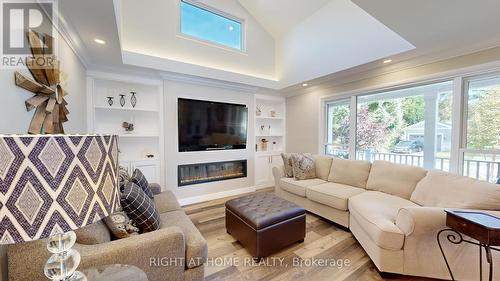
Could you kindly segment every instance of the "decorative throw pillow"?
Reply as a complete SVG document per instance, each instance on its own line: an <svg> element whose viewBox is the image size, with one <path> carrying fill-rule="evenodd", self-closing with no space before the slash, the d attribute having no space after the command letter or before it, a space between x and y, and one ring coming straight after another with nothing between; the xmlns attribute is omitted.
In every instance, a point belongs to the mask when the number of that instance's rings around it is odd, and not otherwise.
<svg viewBox="0 0 500 281"><path fill-rule="evenodd" d="M121 205L123 210L128 216L131 219L135 222L141 233L153 231L159 229L160 225L160 217L158 212L155 206L154 201L147 196L142 189L132 182L128 182L125 186L123 191L121 195Z"/></svg>
<svg viewBox="0 0 500 281"><path fill-rule="evenodd" d="M284 164L284 168L285 176L289 178L291 178L294 176L293 171L293 164L292 155L294 154L288 153L281 153L281 156Z"/></svg>
<svg viewBox="0 0 500 281"><path fill-rule="evenodd" d="M293 165L293 174L296 180L298 180L311 179L316 177L316 173L315 162L314 158L311 154L307 153L303 154L294 154L292 155Z"/></svg>
<svg viewBox="0 0 500 281"><path fill-rule="evenodd" d="M146 178L143 174L139 169L135 169L133 173L131 179L130 177L130 182L132 182L142 189L147 196L152 199L154 198L154 194L153 193L149 187L149 184Z"/></svg>
<svg viewBox="0 0 500 281"><path fill-rule="evenodd" d="M131 220L124 211L119 210L114 213L108 217L104 218L104 221L111 232L113 233L114 237L121 239L122 238L126 238L138 234L139 230L135 225L134 221Z"/></svg>

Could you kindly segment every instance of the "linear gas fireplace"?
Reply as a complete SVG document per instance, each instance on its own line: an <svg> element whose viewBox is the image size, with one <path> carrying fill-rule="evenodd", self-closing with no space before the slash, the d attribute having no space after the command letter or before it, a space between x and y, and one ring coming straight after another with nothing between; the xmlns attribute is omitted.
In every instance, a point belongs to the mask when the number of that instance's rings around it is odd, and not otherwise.
<svg viewBox="0 0 500 281"><path fill-rule="evenodd" d="M178 186L183 186L225 180L246 177L247 175L247 160L238 160L234 161L230 161L209 163L203 163L184 165L178 166Z"/></svg>

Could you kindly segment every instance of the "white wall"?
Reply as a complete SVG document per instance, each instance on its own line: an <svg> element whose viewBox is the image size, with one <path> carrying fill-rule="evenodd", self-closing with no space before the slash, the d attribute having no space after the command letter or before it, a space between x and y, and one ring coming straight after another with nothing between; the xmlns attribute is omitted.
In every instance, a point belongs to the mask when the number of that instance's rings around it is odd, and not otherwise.
<svg viewBox="0 0 500 281"><path fill-rule="evenodd" d="M252 187L254 184L254 158L253 154L255 142L254 131L254 121L253 117L254 107L254 94L241 90L222 88L214 86L200 85L169 81L164 81L165 107L165 151L167 188L173 191L179 199L201 196L213 193L225 192L241 188ZM249 119L248 123L247 148L243 150L209 151L195 152L178 152L178 127L177 102L178 98L187 98L239 104L244 104L248 107ZM242 160L247 158L248 176L243 178L179 187L177 185L177 166L184 164L238 160Z"/></svg>
<svg viewBox="0 0 500 281"><path fill-rule="evenodd" d="M181 35L179 20L179 0L148 0L147 4L143 1L122 1L122 27L122 47L124 51L143 54L168 59L174 61L194 64L268 79L275 79L274 38L256 22L236 0L207 0L199 1L224 12L245 20L246 51L242 52L198 42Z"/></svg>
<svg viewBox="0 0 500 281"><path fill-rule="evenodd" d="M73 51L62 37L59 37L59 58L61 62L61 69L64 74L64 88L69 94L66 98L70 113L68 122L63 125L67 133L86 133L86 89L85 82L86 70ZM16 86L14 82L14 70L0 70L1 99L0 108L0 134L26 134L34 112L35 111L27 112L25 106L24 101L33 95L29 92ZM7 281L7 267L6 246L0 246L0 281ZM27 69L22 69L21 72L29 77L31 75Z"/></svg>
<svg viewBox="0 0 500 281"><path fill-rule="evenodd" d="M323 130L320 126L320 101L322 97L339 95L350 92L357 92L384 87L414 82L420 80L424 80L428 77L447 77L455 72L460 72L460 69L472 67L478 65L498 62L500 65L500 47L429 64L380 75L376 73L384 73L380 68L372 72L372 78L369 78L343 84L341 83L322 87L318 85L317 89L307 93L287 98L286 102L287 112L287 118L286 122L287 130L287 152L303 152L318 153L319 149L319 130ZM370 75L370 73L363 73L363 75Z"/></svg>

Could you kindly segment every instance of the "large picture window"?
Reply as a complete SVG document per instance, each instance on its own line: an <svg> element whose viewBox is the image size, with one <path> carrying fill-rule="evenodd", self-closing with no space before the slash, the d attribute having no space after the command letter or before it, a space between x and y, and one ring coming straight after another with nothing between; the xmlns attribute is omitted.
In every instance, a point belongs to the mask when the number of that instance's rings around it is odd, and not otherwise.
<svg viewBox="0 0 500 281"><path fill-rule="evenodd" d="M356 158L370 161L379 160L384 160L397 163L445 170L449 170L449 165L451 142L452 120L451 116L452 102L452 81L390 91L358 97L356 132Z"/></svg>
<svg viewBox="0 0 500 281"><path fill-rule="evenodd" d="M500 73L467 77L456 76L453 80L395 88L389 90L363 94L356 94L341 100L324 99L325 121L324 154L345 158L371 161L382 160L394 163L447 171L481 180L500 184Z"/></svg>
<svg viewBox="0 0 500 281"><path fill-rule="evenodd" d="M467 84L466 119L466 128L465 147L462 151L463 155L463 164L462 171L463 175L472 177L491 182L496 182L500 176L500 77L490 77L490 78L470 80Z"/></svg>

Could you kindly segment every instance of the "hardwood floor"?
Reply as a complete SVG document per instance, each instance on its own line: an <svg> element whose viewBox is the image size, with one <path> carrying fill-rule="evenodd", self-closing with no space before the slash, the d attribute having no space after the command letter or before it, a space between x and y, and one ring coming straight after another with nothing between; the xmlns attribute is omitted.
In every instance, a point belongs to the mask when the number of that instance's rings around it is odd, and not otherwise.
<svg viewBox="0 0 500 281"><path fill-rule="evenodd" d="M224 215L225 210L224 203L235 196L187 206L183 208L194 223L199 229L208 242L208 260L205 272L206 280L312 280L316 281L325 280L344 280L348 281L361 280L383 280L368 256L351 234L337 227L332 223L313 214L307 212L306 221L306 237L303 243L297 243L278 253L258 263L254 262L248 252L230 235L226 233ZM422 281L431 279L403 276L389 280ZM324 261L330 265L309 265L314 261ZM273 192L272 187L257 192ZM332 266L332 262L340 262L339 266ZM349 263L342 266L347 259Z"/></svg>

